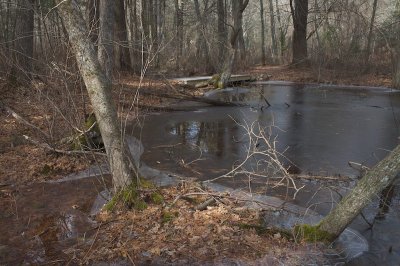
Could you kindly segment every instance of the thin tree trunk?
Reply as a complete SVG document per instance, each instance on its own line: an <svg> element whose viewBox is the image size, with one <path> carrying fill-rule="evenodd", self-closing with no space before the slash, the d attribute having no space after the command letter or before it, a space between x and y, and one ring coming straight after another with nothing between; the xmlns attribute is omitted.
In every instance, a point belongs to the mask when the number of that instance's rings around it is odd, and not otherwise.
<svg viewBox="0 0 400 266"><path fill-rule="evenodd" d="M377 6L377 0L374 0L373 5L373 7L371 19L369 27L369 31L367 40L367 44L365 58L365 65L368 66L371 54L371 47L372 43L373 29L375 21L376 12Z"/></svg>
<svg viewBox="0 0 400 266"><path fill-rule="evenodd" d="M114 20L115 16L114 15L114 5L113 1L105 0L100 0L100 20L99 37L98 58L101 66L108 79L112 82L112 77L114 58L113 44Z"/></svg>
<svg viewBox="0 0 400 266"><path fill-rule="evenodd" d="M183 53L183 4L183 0L175 0L175 11L176 31L176 41L177 45L176 46L177 50L176 55L176 65L177 69L179 69L181 65L181 60Z"/></svg>
<svg viewBox="0 0 400 266"><path fill-rule="evenodd" d="M366 174L358 183L354 189L344 197L330 213L322 220L318 226L318 229L329 233L330 240L332 240L339 236L345 229L360 213L366 205L367 205L395 180L400 171L400 144L386 157L370 170Z"/></svg>
<svg viewBox="0 0 400 266"><path fill-rule="evenodd" d="M393 88L398 89L400 90L400 41L398 41L397 47L392 51L394 63L394 65L392 77L392 84Z"/></svg>
<svg viewBox="0 0 400 266"><path fill-rule="evenodd" d="M57 0L58 8L69 37L70 44L75 54L76 60L79 67L80 73L85 83L92 106L97 119L109 161L111 173L113 177L113 185L116 190L124 187L133 182L134 173L129 163L131 156L123 142L117 116L116 108L112 101L111 88L111 84L102 70L99 62L97 58L94 46L90 39L85 22L79 10L79 6L75 0Z"/></svg>
<svg viewBox="0 0 400 266"><path fill-rule="evenodd" d="M261 51L262 65L266 65L266 59L265 42L265 28L264 11L264 6L263 1L265 0L260 0L260 13L261 31Z"/></svg>

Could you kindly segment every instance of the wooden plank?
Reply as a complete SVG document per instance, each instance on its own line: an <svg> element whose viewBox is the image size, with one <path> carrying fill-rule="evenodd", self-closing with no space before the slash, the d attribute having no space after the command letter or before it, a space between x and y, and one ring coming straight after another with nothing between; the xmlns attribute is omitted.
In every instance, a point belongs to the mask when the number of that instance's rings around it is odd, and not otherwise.
<svg viewBox="0 0 400 266"><path fill-rule="evenodd" d="M200 76L198 77L193 77L179 78L171 79L171 81L173 81L181 83L181 84L194 85L200 82L211 80L212 76ZM249 75L232 75L230 79L229 78L229 82L240 82L251 81L252 79L253 78Z"/></svg>

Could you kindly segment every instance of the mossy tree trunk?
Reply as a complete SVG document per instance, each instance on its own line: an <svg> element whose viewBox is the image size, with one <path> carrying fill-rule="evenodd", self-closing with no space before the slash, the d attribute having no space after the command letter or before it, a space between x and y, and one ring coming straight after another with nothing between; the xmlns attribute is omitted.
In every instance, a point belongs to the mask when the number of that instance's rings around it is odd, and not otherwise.
<svg viewBox="0 0 400 266"><path fill-rule="evenodd" d="M323 231L328 232L332 239L339 236L352 221L358 216L365 206L371 202L373 198L378 196L382 190L389 186L393 182L400 170L400 144L392 152L369 171L366 174L358 183L354 189L342 199L332 211L322 220L318 226L319 229Z"/></svg>
<svg viewBox="0 0 400 266"><path fill-rule="evenodd" d="M80 12L78 4L75 0L57 0L58 8L64 24L65 28L68 33L70 44L75 54L76 60L82 77L86 86L93 109L96 116L107 154L109 162L111 173L113 177L113 185L116 190L125 187L134 181L134 170L130 166L130 161L131 157L126 145L124 145L122 136L118 121L115 105L112 101L111 88L111 84L102 70L96 54L94 45L91 40L84 20Z"/></svg>

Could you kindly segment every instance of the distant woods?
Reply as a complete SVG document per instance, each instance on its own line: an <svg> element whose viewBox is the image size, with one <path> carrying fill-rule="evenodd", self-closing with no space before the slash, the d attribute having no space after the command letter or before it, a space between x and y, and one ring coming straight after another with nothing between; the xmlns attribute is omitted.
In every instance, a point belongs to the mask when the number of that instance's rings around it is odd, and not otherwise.
<svg viewBox="0 0 400 266"><path fill-rule="evenodd" d="M104 55L112 57L112 72L123 71L139 74L149 71L155 73L166 72L184 75L220 73L226 65L226 61L232 56L232 47L235 51L233 71L243 70L247 67L257 64L291 64L298 66L303 64L317 68L370 71L392 73L394 86L400 88L400 0L365 1L361 0L270 0L250 1L243 11L242 18L237 20L237 4L244 1L224 0L113 0L113 20L112 31L108 34L99 32L102 16L100 0L77 0L73 1L79 8L90 31L90 37L97 50L103 44L112 48ZM0 0L0 76L9 80L22 82L30 80L34 77L49 77L56 74L65 76L76 72L76 63L70 55L67 35L53 0ZM232 45L232 32L233 28L235 32L235 41Z"/></svg>

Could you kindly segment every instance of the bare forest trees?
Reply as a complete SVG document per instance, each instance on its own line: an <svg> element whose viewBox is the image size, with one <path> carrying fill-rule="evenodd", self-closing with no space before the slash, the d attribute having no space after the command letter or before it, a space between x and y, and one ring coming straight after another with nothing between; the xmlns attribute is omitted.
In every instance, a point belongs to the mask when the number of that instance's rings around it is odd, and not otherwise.
<svg viewBox="0 0 400 266"><path fill-rule="evenodd" d="M94 45L91 40L84 20L80 12L78 4L75 0L64 1L58 0L58 7L64 23L65 28L68 33L70 44L73 49L79 67L80 73L85 83L98 123L108 158L113 179L113 184L115 189L123 188L133 182L134 173L130 165L130 155L127 149L127 145L124 144L118 122L116 109L112 101L111 90L111 83L102 69L96 55ZM111 21L103 21L112 18L108 15L99 19L103 20L99 25L104 25L110 30ZM102 8L106 8L100 13L104 16L104 11L111 8L106 2L101 4Z"/></svg>

